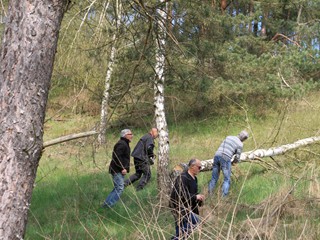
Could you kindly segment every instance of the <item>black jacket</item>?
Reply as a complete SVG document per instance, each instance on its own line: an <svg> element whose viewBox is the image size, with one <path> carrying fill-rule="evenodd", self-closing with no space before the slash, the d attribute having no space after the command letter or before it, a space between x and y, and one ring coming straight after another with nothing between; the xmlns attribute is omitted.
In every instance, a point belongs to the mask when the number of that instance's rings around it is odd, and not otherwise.
<svg viewBox="0 0 320 240"><path fill-rule="evenodd" d="M149 160L149 158L153 158L154 156L153 149L154 151L154 139L150 133L147 133L139 140L131 154L135 159L139 159L144 162L148 162Z"/></svg>
<svg viewBox="0 0 320 240"><path fill-rule="evenodd" d="M175 181L175 183L171 193L170 200L170 204L169 206L180 214L185 215L191 211L196 214L199 214L198 203L196 195L198 194L198 191L197 178L192 178L192 176L186 171L181 174Z"/></svg>
<svg viewBox="0 0 320 240"><path fill-rule="evenodd" d="M113 174L116 173L121 173L123 169L126 169L128 173L130 169L130 151L129 140L121 137L119 141L115 144L112 155L112 161L111 161L109 169L109 173Z"/></svg>

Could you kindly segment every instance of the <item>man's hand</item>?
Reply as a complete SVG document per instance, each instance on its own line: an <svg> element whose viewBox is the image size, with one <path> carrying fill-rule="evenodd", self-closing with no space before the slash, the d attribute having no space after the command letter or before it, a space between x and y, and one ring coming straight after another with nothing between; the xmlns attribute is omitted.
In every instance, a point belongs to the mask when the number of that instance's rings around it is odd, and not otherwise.
<svg viewBox="0 0 320 240"><path fill-rule="evenodd" d="M149 164L152 165L154 164L154 158L153 157L149 157Z"/></svg>
<svg viewBox="0 0 320 240"><path fill-rule="evenodd" d="M204 203L205 196L201 194L200 194L196 195L196 196L198 204L200 207L203 206L203 201Z"/></svg>
<svg viewBox="0 0 320 240"><path fill-rule="evenodd" d="M205 196L201 194L197 194L199 195L196 195L197 200L200 201L204 201L205 197Z"/></svg>
<svg viewBox="0 0 320 240"><path fill-rule="evenodd" d="M231 157L231 164L234 165L240 162L239 161L239 160L236 155L233 155L232 159Z"/></svg>

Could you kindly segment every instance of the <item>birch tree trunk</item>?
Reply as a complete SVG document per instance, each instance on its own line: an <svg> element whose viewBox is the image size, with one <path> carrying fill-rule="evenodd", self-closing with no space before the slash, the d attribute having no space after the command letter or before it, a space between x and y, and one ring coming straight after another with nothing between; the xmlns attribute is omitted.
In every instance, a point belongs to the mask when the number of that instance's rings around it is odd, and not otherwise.
<svg viewBox="0 0 320 240"><path fill-rule="evenodd" d="M290 150L294 149L311 144L315 143L319 141L320 141L320 136L314 136L316 137L312 137L299 140L293 143L267 149L259 149L247 152L243 152L240 156L240 160L242 161L249 160L254 160L260 158L269 157L283 154ZM214 159L208 159L210 160L205 160L201 161L201 165L202 165L201 171L208 171L212 170L213 160ZM181 164L176 166L171 174L172 174L174 178L179 173L187 168L187 164L185 163L181 163Z"/></svg>
<svg viewBox="0 0 320 240"><path fill-rule="evenodd" d="M170 187L170 181L168 168L169 156L169 141L166 118L165 114L164 95L164 83L165 79L164 75L165 61L166 27L165 29L166 14L166 10L158 9L157 27L158 31L157 46L156 61L155 72L156 72L154 88L154 96L155 111L156 125L159 132L158 159L158 165L157 178L158 188L160 195L160 199L165 199L169 191ZM159 1L161 2L164 3L164 0Z"/></svg>
<svg viewBox="0 0 320 240"><path fill-rule="evenodd" d="M116 43L118 35L118 29L120 25L121 21L121 1L116 1L116 21L114 33L112 39L112 43L110 55L106 73L105 86L102 102L101 106L100 125L99 130L98 141L100 146L105 144L106 142L106 133L107 123L109 96L111 78L115 61L117 48L116 50Z"/></svg>
<svg viewBox="0 0 320 240"><path fill-rule="evenodd" d="M253 32L253 27L255 23L252 23L251 18L254 14L254 1L252 0L250 0L249 4L248 2L249 6L249 20L250 18L249 22L248 26L249 25L248 29L249 27L249 34L253 34L254 30Z"/></svg>
<svg viewBox="0 0 320 240"><path fill-rule="evenodd" d="M28 211L37 170L42 151L43 137L43 127L45 112L57 43L60 26L66 4L66 0L36 0L32 1L22 0L10 0L9 4L8 13L0 55L1 62L0 67L0 172L0 239L7 240L20 239L24 237Z"/></svg>
<svg viewBox="0 0 320 240"><path fill-rule="evenodd" d="M93 131L86 132L75 134L73 134L61 137L51 140L47 141L43 143L43 149L47 148L47 147L55 145L61 143L69 141L76 139L92 136L97 134L97 132L93 130Z"/></svg>

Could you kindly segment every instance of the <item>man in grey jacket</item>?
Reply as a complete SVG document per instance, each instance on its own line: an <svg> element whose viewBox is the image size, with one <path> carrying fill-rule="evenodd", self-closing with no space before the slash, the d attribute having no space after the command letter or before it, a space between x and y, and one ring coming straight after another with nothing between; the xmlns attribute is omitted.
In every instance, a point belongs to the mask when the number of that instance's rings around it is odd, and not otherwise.
<svg viewBox="0 0 320 240"><path fill-rule="evenodd" d="M154 164L155 155L153 151L154 149L154 139L158 137L158 132L157 128L152 128L151 130L140 139L133 150L131 155L134 159L135 170L136 170L135 174L131 175L125 182L125 186L127 186L131 184L140 179L140 180L136 188L137 191L142 190L149 181L150 181L151 177L151 172L150 165Z"/></svg>
<svg viewBox="0 0 320 240"><path fill-rule="evenodd" d="M224 181L222 187L222 196L224 197L228 194L231 182L231 159L234 158L233 162L240 162L240 157L243 147L243 142L250 136L246 131L242 131L236 136L230 136L226 137L219 147L215 154L212 173L212 177L209 183L208 188L209 195L212 194L220 175L220 170L222 170L224 177Z"/></svg>

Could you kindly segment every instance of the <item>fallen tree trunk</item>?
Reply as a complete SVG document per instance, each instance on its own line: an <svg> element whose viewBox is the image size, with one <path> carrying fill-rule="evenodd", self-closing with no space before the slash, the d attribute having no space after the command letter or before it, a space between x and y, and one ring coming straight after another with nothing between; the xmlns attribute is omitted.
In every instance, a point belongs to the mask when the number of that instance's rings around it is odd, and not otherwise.
<svg viewBox="0 0 320 240"><path fill-rule="evenodd" d="M284 145L277 147L266 149L259 149L247 152L243 152L240 157L240 160L243 161L248 162L245 160L252 160L279 155L283 154L290 150L294 149L314 143L320 141L320 136L314 136L316 137L312 137L299 140L293 143ZM208 171L212 170L213 160L214 159L208 159L210 160L205 160L201 161L201 165L202 165L201 171ZM171 174L173 177L179 174L184 170L188 168L186 163L182 163L174 167L173 171Z"/></svg>
<svg viewBox="0 0 320 240"><path fill-rule="evenodd" d="M47 147L64 142L80 138L91 136L97 134L97 132L95 131L89 131L87 132L80 133L76 134L73 134L57 138L58 139L55 139L44 142L43 147L44 150Z"/></svg>

